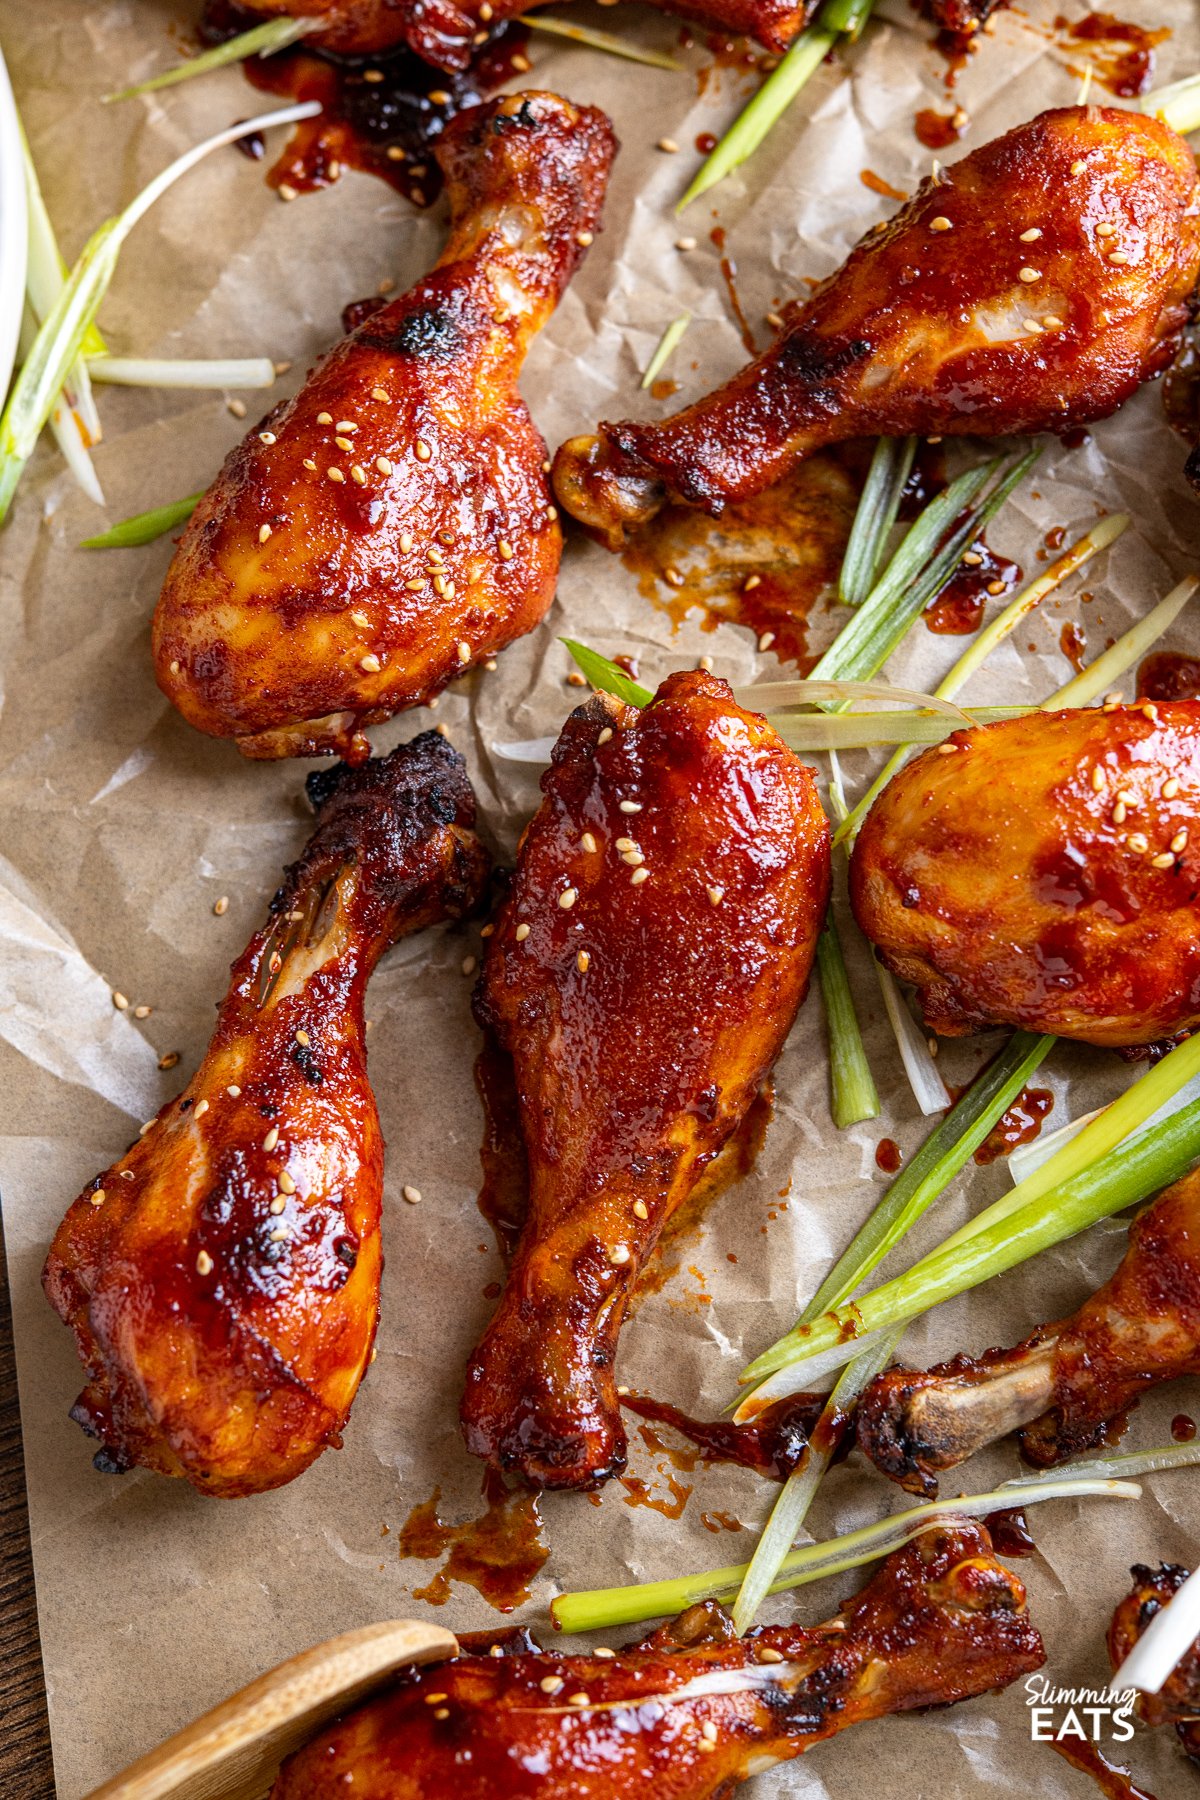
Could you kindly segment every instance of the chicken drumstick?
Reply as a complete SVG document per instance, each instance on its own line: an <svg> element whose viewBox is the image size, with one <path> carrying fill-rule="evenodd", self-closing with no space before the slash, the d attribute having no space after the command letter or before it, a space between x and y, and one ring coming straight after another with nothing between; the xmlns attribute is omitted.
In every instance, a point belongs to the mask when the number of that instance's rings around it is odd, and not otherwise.
<svg viewBox="0 0 1200 1800"><path fill-rule="evenodd" d="M698 1607L641 1643L608 1658L530 1654L498 1658L470 1656L419 1671L327 1730L284 1764L270 1800L446 1800L618 1800L627 1795L654 1795L657 1800L722 1800L753 1773L796 1757L849 1725L917 1708L947 1704L1000 1688L1043 1665L1043 1642L1028 1617L1022 1583L995 1559L986 1529L966 1521L939 1527L891 1556L872 1580L827 1623L813 1628L774 1625L737 1640L719 1609Z"/></svg>
<svg viewBox="0 0 1200 1800"><path fill-rule="evenodd" d="M924 1372L894 1368L877 1377L859 1402L858 1446L886 1474L914 1493L936 1494L936 1473L953 1467L995 1439L1022 1426L1023 1454L1038 1466L1051 1466L1102 1442L1140 1395L1160 1382L1200 1372L1200 1170L1169 1187L1132 1225L1128 1250L1116 1273L1068 1320L1042 1328L1015 1349L989 1351L976 1360L965 1355Z"/></svg>
<svg viewBox="0 0 1200 1800"><path fill-rule="evenodd" d="M954 433L988 436L1069 429L1111 413L1172 359L1200 268L1200 183L1191 150L1168 126L1135 112L1089 106L1047 111L929 179L895 218L863 239L844 265L805 301L789 307L776 344L723 387L662 423L601 423L598 436L572 439L557 452L553 481L562 504L613 547L671 498L717 512L772 485L796 462L829 443L862 436Z"/></svg>
<svg viewBox="0 0 1200 1800"><path fill-rule="evenodd" d="M529 1213L499 1310L469 1365L462 1421L470 1450L542 1487L594 1486L624 1466L625 1445L613 1368L617 1339L632 1288L663 1227L744 1115L785 1041L807 986L829 888L830 838L811 774L762 719L739 708L723 680L698 672L670 676L644 711L599 696L568 718L543 783L545 798L522 840L516 876L490 939L476 1002L478 1015L512 1057L531 1183Z"/></svg>
<svg viewBox="0 0 1200 1800"><path fill-rule="evenodd" d="M850 889L857 921L894 974L915 984L927 1025L939 1033L958 1036L999 1022L1106 1046L1128 1047L1170 1038L1200 1022L1200 701L1045 712L952 734L940 748L917 757L888 784L868 814L853 850Z"/></svg>
<svg viewBox="0 0 1200 1800"><path fill-rule="evenodd" d="M406 294L374 313L323 358L294 399L281 404L233 451L191 520L175 555L155 614L153 648L158 684L189 721L211 735L233 737L246 755L263 757L336 751L359 761L367 748L356 727L426 701L455 677L533 628L552 602L561 553L561 533L545 473L546 448L516 390L517 375L532 338L552 312L595 229L616 142L604 114L532 91L465 111L450 124L436 151L447 178L452 218L450 241L435 270Z"/></svg>
<svg viewBox="0 0 1200 1800"><path fill-rule="evenodd" d="M1135 1585L1132 1590L1120 1603L1113 1614L1108 1633L1108 1649L1112 1668L1116 1674L1156 1615L1170 1602L1192 1572L1179 1565L1162 1563L1156 1572L1144 1565L1136 1565L1130 1570ZM1148 1726L1173 1723L1181 1746L1191 1759L1200 1765L1200 1637L1185 1654L1156 1694L1139 1693L1136 1710Z"/></svg>
<svg viewBox="0 0 1200 1800"><path fill-rule="evenodd" d="M272 903L269 919L237 962L207 1055L183 1096L168 1103L127 1153L77 1197L54 1237L42 1279L52 1306L72 1328L89 1381L71 1414L102 1445L96 1466L115 1473L136 1464L188 1480L203 1493L233 1498L286 1484L338 1439L373 1347L379 1300L382 1139L365 1065L363 1001L367 980L380 955L401 936L474 909L487 878L488 858L473 832L474 800L461 757L437 734L428 732L380 761L309 776L318 827Z"/></svg>

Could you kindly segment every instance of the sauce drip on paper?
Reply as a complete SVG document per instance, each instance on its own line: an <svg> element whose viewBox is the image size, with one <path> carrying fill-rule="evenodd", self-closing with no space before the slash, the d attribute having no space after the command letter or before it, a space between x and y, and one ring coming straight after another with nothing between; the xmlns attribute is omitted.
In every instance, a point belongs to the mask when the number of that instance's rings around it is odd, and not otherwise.
<svg viewBox="0 0 1200 1800"><path fill-rule="evenodd" d="M985 1165L1010 1154L1012 1150L1037 1138L1044 1122L1054 1105L1054 1097L1050 1090L1026 1087L998 1121L974 1153L974 1159L977 1164Z"/></svg>
<svg viewBox="0 0 1200 1800"><path fill-rule="evenodd" d="M522 1490L510 1493L501 1476L488 1469L484 1482L485 1513L458 1525L445 1524L439 1513L440 1488L426 1501L414 1507L397 1535L400 1557L444 1561L425 1586L412 1589L414 1598L438 1607L451 1598L453 1581L472 1586L496 1611L511 1612L528 1601L533 1580L548 1558L549 1548L542 1537L538 1495Z"/></svg>

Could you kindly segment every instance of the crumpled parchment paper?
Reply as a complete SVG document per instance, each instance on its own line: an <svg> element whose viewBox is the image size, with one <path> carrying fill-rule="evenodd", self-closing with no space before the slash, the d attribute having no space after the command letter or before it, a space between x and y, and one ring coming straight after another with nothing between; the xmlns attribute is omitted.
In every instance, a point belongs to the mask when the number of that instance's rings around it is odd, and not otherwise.
<svg viewBox="0 0 1200 1800"><path fill-rule="evenodd" d="M101 1478L67 1410L81 1383L70 1337L43 1301L37 1276L63 1208L196 1065L232 960L307 833L300 766L254 765L186 728L151 680L147 628L171 544L100 556L75 547L103 523L46 451L36 459L0 544L0 1048L3 1182L40 1615L60 1795L73 1800L266 1666L322 1637L370 1620L419 1614L431 1564L398 1559L396 1528L439 1485L449 1519L479 1513L480 1470L462 1450L455 1422L464 1359L487 1317L501 1264L476 1204L481 1117L471 1075L478 1042L461 963L479 948L477 927L430 932L392 953L369 991L371 1066L389 1144L380 1353L356 1404L344 1445L281 1493L225 1504L143 1473ZM601 416L662 409L636 385L663 328L686 306L696 316L670 367L683 404L744 360L708 231L722 224L751 322L835 267L861 231L894 209L858 179L865 169L908 191L930 166L911 126L918 106L967 107L969 147L1079 90L1052 20L1085 13L1084 0L1034 0L1003 14L947 99L944 63L904 0L887 0L845 69L824 68L752 164L677 221L670 209L696 162L696 134L721 131L748 92L747 80L694 47L677 76L533 38L528 82L607 107L623 142L598 243L530 359L523 388L550 445ZM642 1304L623 1338L621 1378L697 1413L721 1407L744 1357L778 1335L879 1196L874 1146L889 1135L909 1154L927 1131L903 1079L862 946L851 970L885 1107L881 1121L838 1135L829 1121L821 1007L813 993L777 1069L777 1111L755 1170L714 1205L674 1280ZM280 393L336 335L343 303L425 270L445 229L366 176L282 206L253 164L227 151L188 176L130 241L101 321L113 349L150 355L267 355L293 363ZM51 209L67 253L181 149L258 104L237 69L143 101L104 109L100 95L167 63L194 20L191 0L2 0L0 31ZM1135 528L993 656L971 695L1036 700L1069 677L1058 634L1075 619L1094 653L1200 560L1200 507L1181 478L1185 452L1151 388L1072 452L1053 445L990 536L1032 574L1046 532L1064 526L1070 542L1103 510L1130 510ZM495 742L553 733L577 697L557 635L568 629L605 652L633 651L650 682L705 653L739 683L780 673L744 629L672 628L620 561L578 538L568 545L558 602L541 629L445 697L437 714L469 758L488 834L504 856L536 801L536 774L496 759ZM760 1779L763 1797L887 1792L934 1796L1079 1796L1086 1782L1032 1737L1021 1688L947 1712L868 1726ZM1020 1566L1059 1686L1104 1684L1103 1632L1133 1560L1196 1560L1200 1476L1188 1469L1147 1481L1143 1501L1050 1504L1031 1515L1038 1554ZM703 1469L676 1478L694 1491L677 1521L640 1506L614 1481L601 1500L550 1496L542 1507L551 1554L525 1615L536 1626L555 1587L600 1586L744 1558L775 1491L747 1471ZM216 395L104 390L98 469L114 520L204 486L243 429ZM1003 1341L1073 1308L1120 1256L1124 1227L1112 1223L913 1326L904 1351L913 1362ZM818 1537L854 1527L903 1504L900 1494L853 1458L826 1481L808 1523ZM1112 1055L1059 1048L1037 1082L1055 1088L1054 1126L1123 1089L1131 1073ZM1173 31L1158 53L1159 83L1200 68L1200 20L1193 0L1122 0L1122 15ZM1005 1164L970 1169L900 1253L906 1262L1006 1187ZM911 686L931 685L963 646L918 627L889 672ZM1166 1732L1124 1750L1161 1800L1194 1781ZM576 14L669 48L679 24L643 9ZM1126 1443L1166 1442L1172 1413L1198 1397L1177 1389L1140 1409ZM846 1590L829 1583L771 1603L778 1616L827 1617ZM474 1591L460 1586L437 1620L463 1630L501 1623ZM630 1470L668 1502L667 1465L632 1424ZM1019 1472L1009 1443L963 1471L972 1490ZM965 1081L996 1042L945 1047L947 1078ZM374 733L379 748L430 722L422 713ZM1200 622L1185 613L1169 641L1196 651ZM113 988L153 1012L114 1011ZM845 759L855 784L872 763L866 755Z"/></svg>

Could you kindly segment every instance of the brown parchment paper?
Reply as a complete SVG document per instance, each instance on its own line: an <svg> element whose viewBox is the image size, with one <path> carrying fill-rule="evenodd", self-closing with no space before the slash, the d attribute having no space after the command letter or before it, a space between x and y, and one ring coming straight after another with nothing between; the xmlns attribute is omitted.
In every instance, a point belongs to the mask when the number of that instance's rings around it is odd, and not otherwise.
<svg viewBox="0 0 1200 1800"><path fill-rule="evenodd" d="M223 1504L143 1473L101 1478L66 1411L80 1384L74 1351L37 1283L45 1246L65 1206L196 1065L234 957L307 831L298 765L250 765L174 717L151 680L147 626L171 545L97 556L74 547L103 522L45 451L37 457L0 544L0 1149L40 1614L59 1794L73 1800L264 1667L334 1631L426 1610L412 1595L432 1566L397 1558L395 1530L440 1485L448 1518L478 1514L480 1471L461 1448L455 1422L464 1359L490 1310L481 1290L502 1271L476 1204L481 1119L471 1077L478 1042L461 962L478 947L477 929L431 932L393 952L372 983L371 1069L389 1142L380 1354L356 1404L344 1445L281 1493ZM723 224L751 321L836 266L860 231L893 209L859 181L866 168L907 191L930 166L911 129L918 106L946 107L943 63L904 0L886 0L845 72L825 68L753 164L677 222L670 209L693 165L696 134L723 129L748 90L697 47L676 76L533 40L533 81L610 110L622 141L601 238L529 361L524 390L551 445L605 413L660 410L636 385L663 327L686 306L696 317L671 367L682 404L744 360L708 231ZM861 946L851 970L885 1107L881 1121L838 1135L829 1120L820 1003L810 997L778 1068L778 1108L756 1169L714 1206L675 1279L641 1306L622 1342L622 1378L697 1413L723 1405L742 1360L782 1330L880 1193L873 1148L887 1134L908 1154L927 1131L904 1081ZM335 335L344 302L424 271L445 229L366 176L282 206L252 164L228 151L200 167L137 229L102 317L113 349L163 355L265 354L293 362L278 394ZM98 96L165 64L193 17L191 0L1 0L0 35L67 254L179 150L258 104L238 71L111 109ZM1180 475L1185 452L1150 389L1074 452L1053 445L991 536L1030 571L1047 530L1079 534L1103 508L1131 511L1135 529L993 656L971 694L1036 700L1069 676L1058 638L1067 618L1083 625L1092 654L1200 560L1200 508ZM487 830L503 855L536 801L536 774L496 759L494 743L555 732L573 700L559 632L639 655L646 679L709 654L737 682L777 676L745 630L673 629L617 559L573 539L555 607L542 628L444 699L437 714L469 758ZM759 1780L761 1795L1063 1796L1087 1789L1031 1732L1020 1688L948 1712L869 1726ZM1022 1565L1056 1685L1102 1686L1104 1628L1134 1560L1196 1560L1200 1477L1190 1469L1147 1480L1142 1502L1055 1503L1032 1515L1038 1554ZM629 1504L623 1487L543 1503L551 1554L525 1615L536 1627L555 1588L621 1583L744 1558L775 1491L748 1472L717 1469L676 1476L695 1490L677 1521ZM98 469L114 520L204 486L242 429L218 395L104 391ZM904 1349L913 1362L1017 1338L1072 1307L1120 1256L1125 1231L1115 1222L913 1326ZM1079 90L1051 29L1056 12L1082 17L1084 0L1028 0L1003 15L954 91L973 119L967 148ZM808 1523L817 1537L858 1526L904 1503L855 1458L826 1481ZM1131 1075L1113 1056L1060 1048L1039 1081L1056 1089L1055 1125L1122 1090ZM1158 55L1159 82L1200 69L1200 20L1194 0L1121 0L1123 16L1173 29ZM970 1170L900 1254L906 1261L1006 1187L1005 1164ZM1195 1782L1169 1736L1144 1733L1126 1754L1160 1800ZM918 628L890 670L897 681L928 686L963 647ZM585 11L577 14L668 48L679 28L650 10ZM1126 1442L1166 1442L1172 1412L1197 1403L1194 1386L1143 1406ZM500 1623L473 1589L457 1588L438 1620L463 1630ZM842 1594L830 1583L772 1603L779 1616L826 1617ZM630 1470L669 1501L663 1465L633 1427ZM973 1490L1018 1472L1010 1443L963 1472ZM966 1080L994 1041L945 1050L949 1079ZM375 733L382 748L430 721L421 713ZM154 1009L143 1022L113 1010L112 988ZM1200 650L1200 620L1183 615L1170 642Z"/></svg>

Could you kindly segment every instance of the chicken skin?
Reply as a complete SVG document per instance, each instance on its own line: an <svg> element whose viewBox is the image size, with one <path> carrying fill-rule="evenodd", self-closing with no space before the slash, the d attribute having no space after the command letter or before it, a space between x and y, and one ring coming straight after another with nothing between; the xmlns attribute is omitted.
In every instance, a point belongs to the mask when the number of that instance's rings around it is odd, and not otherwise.
<svg viewBox="0 0 1200 1800"><path fill-rule="evenodd" d="M469 1366L461 1418L471 1451L541 1487L587 1487L624 1467L625 1443L613 1369L618 1334L637 1276L666 1223L744 1116L783 1044L806 990L829 890L830 843L813 776L762 719L737 706L725 681L694 671L670 676L643 711L600 695L568 718L542 783L545 798L522 839L516 873L490 938L475 1004L479 1020L511 1057L529 1169L529 1209L503 1299Z"/></svg>
<svg viewBox="0 0 1200 1800"><path fill-rule="evenodd" d="M165 1105L129 1151L76 1198L54 1238L42 1277L48 1298L74 1335L89 1380L71 1415L102 1446L95 1463L105 1473L137 1465L190 1481L201 1493L234 1498L290 1482L339 1436L370 1355L376 1330L381 1268L382 1139L365 1061L363 991L378 957L401 936L474 909L487 879L488 860L473 831L474 800L461 757L436 733L426 733L383 760L309 776L318 827L272 902L268 919L237 962L207 1055L183 1096Z"/></svg>
<svg viewBox="0 0 1200 1800"><path fill-rule="evenodd" d="M1141 1564L1132 1567L1133 1589L1118 1605L1111 1620L1107 1642L1112 1669L1116 1674L1154 1618L1171 1600L1192 1572L1183 1566L1163 1563L1156 1572ZM1150 1727L1173 1722L1181 1746L1194 1762L1200 1763L1200 1641L1199 1637L1167 1678L1158 1694L1139 1693L1136 1711Z"/></svg>
<svg viewBox="0 0 1200 1800"><path fill-rule="evenodd" d="M1200 269L1200 184L1191 150L1167 125L1133 112L1091 106L1047 111L929 179L894 219L865 236L844 265L806 300L788 307L776 343L723 387L661 423L601 423L598 436L572 439L557 452L553 483L564 506L613 548L670 499L718 513L772 485L800 460L827 444L864 436L1064 432L1113 412L1173 357Z"/></svg>
<svg viewBox="0 0 1200 1800"><path fill-rule="evenodd" d="M469 1656L414 1672L385 1695L335 1724L283 1764L270 1800L429 1800L618 1800L627 1795L653 1795L655 1800L724 1800L744 1779L774 1764L788 1761L852 1724L909 1710L954 1702L1005 1686L1044 1663L1041 1638L1027 1616L1023 1584L994 1557L986 1529L965 1521L937 1528L891 1556L872 1580L827 1623L813 1628L774 1625L737 1640L720 1609L698 1607L648 1639L607 1659L578 1655Z"/></svg>
<svg viewBox="0 0 1200 1800"><path fill-rule="evenodd" d="M1200 1372L1200 1170L1169 1187L1132 1225L1128 1250L1116 1273L1069 1319L1042 1328L1013 1350L990 1350L976 1360L964 1355L922 1373L893 1367L875 1379L860 1401L857 1429L859 1447L883 1471L913 1493L936 1494L935 1474L956 1466L990 1442L1022 1426L1022 1453L1033 1463L1047 1468L1107 1441L1122 1428L1126 1412L1144 1392L1162 1382Z"/></svg>
<svg viewBox="0 0 1200 1800"><path fill-rule="evenodd" d="M158 684L190 723L256 757L338 752L357 761L368 751L358 727L427 701L453 679L536 626L554 597L562 538L545 473L546 448L517 392L516 380L530 341L552 312L595 229L616 142L604 114L534 91L470 109L451 122L437 149L451 201L451 238L435 270L403 296L374 313L326 355L294 399L278 405L229 457L189 523L170 568L154 619L153 651Z"/></svg>
<svg viewBox="0 0 1200 1800"><path fill-rule="evenodd" d="M857 921L893 974L915 984L927 1025L951 1037L1003 1023L1110 1047L1148 1045L1186 1031L1200 1022L1200 701L1185 701L1040 713L953 734L940 748L917 757L888 784L866 817L851 859L850 892Z"/></svg>
<svg viewBox="0 0 1200 1800"><path fill-rule="evenodd" d="M244 14L312 18L315 23L305 42L338 54L373 55L405 46L431 64L450 71L465 70L474 55L479 33L529 10L538 0L301 0L239 0ZM819 0L649 0L657 9L695 19L715 29L754 38L769 51L782 53L816 11Z"/></svg>

